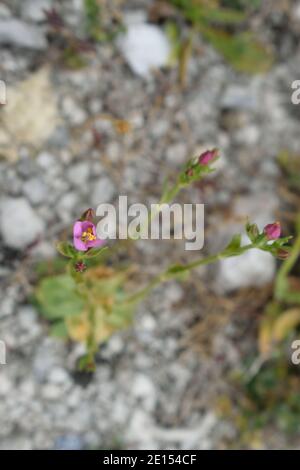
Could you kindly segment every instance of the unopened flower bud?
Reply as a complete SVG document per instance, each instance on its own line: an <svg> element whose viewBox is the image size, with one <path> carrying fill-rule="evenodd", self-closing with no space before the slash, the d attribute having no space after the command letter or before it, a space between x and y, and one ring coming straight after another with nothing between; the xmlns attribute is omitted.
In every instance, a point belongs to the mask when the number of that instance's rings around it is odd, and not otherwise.
<svg viewBox="0 0 300 470"><path fill-rule="evenodd" d="M80 220L83 221L88 221L92 222L93 221L95 217L95 213L93 209L91 208L89 208L81 215Z"/></svg>
<svg viewBox="0 0 300 470"><path fill-rule="evenodd" d="M207 165L218 157L218 149L211 149L213 150L208 150L201 154L198 159L198 163L202 165Z"/></svg>
<svg viewBox="0 0 300 470"><path fill-rule="evenodd" d="M83 273L86 269L87 268L86 264L82 261L78 261L75 265L75 268L76 272Z"/></svg>
<svg viewBox="0 0 300 470"><path fill-rule="evenodd" d="M257 238L259 235L259 230L257 224L255 224L248 223L247 222L246 229L248 236L253 243Z"/></svg>
<svg viewBox="0 0 300 470"><path fill-rule="evenodd" d="M281 227L280 222L275 222L265 226L264 231L264 233L268 240L277 240L279 237L280 239L281 231Z"/></svg>

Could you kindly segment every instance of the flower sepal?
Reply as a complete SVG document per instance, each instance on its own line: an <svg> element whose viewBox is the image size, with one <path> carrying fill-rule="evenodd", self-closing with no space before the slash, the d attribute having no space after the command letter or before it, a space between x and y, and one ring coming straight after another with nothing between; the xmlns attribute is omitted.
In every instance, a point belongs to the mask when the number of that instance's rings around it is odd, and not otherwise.
<svg viewBox="0 0 300 470"><path fill-rule="evenodd" d="M246 225L246 232L248 237L252 243L256 243L258 240L259 235L260 237L259 229L257 225L258 224L253 223L253 224L248 221Z"/></svg>
<svg viewBox="0 0 300 470"><path fill-rule="evenodd" d="M103 252L107 250L109 248L106 246L102 247L96 248L92 248L87 251L82 253L81 256L83 258L84 258L88 259L97 257L103 254Z"/></svg>
<svg viewBox="0 0 300 470"><path fill-rule="evenodd" d="M67 242L60 242L56 243L56 248L59 253L63 256L68 258L75 259L77 258L78 252L74 247L73 245Z"/></svg>
<svg viewBox="0 0 300 470"><path fill-rule="evenodd" d="M229 243L223 252L223 256L226 257L237 256L240 254L241 250L241 243L242 241L241 234L238 234L234 235Z"/></svg>

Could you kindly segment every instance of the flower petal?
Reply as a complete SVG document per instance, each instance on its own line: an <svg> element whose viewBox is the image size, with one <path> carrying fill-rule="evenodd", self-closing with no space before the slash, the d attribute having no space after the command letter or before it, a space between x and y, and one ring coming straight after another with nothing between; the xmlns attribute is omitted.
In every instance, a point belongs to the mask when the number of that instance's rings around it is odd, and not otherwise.
<svg viewBox="0 0 300 470"><path fill-rule="evenodd" d="M76 221L73 227L73 236L77 238L80 238L82 234L83 230L82 229L82 222L80 221Z"/></svg>
<svg viewBox="0 0 300 470"><path fill-rule="evenodd" d="M87 246L80 238L74 237L73 239L74 247L79 251L87 251L88 247Z"/></svg>
<svg viewBox="0 0 300 470"><path fill-rule="evenodd" d="M87 231L88 228L92 228L93 232L95 228L95 225L91 222L86 220L82 222L81 221L82 227L82 232Z"/></svg>
<svg viewBox="0 0 300 470"><path fill-rule="evenodd" d="M105 242L105 240L97 239L96 240L90 241L87 242L86 246L89 248L94 248L102 246Z"/></svg>

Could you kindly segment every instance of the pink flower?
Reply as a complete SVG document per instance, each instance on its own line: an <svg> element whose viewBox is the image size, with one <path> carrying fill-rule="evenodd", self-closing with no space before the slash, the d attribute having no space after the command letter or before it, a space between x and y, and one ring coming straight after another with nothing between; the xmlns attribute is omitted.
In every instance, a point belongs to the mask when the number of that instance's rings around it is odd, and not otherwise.
<svg viewBox="0 0 300 470"><path fill-rule="evenodd" d="M83 221L76 221L73 228L73 241L75 248L79 251L86 251L90 248L95 248L101 246L104 242L104 240L97 239L96 232L96 227L91 221L85 220Z"/></svg>
<svg viewBox="0 0 300 470"><path fill-rule="evenodd" d="M275 222L265 226L264 231L264 233L268 240L275 240L279 238L280 238L281 232L281 227L280 222Z"/></svg>
<svg viewBox="0 0 300 470"><path fill-rule="evenodd" d="M214 149L212 150L208 150L201 154L198 159L198 163L202 165L208 165L211 161L215 160L218 156L218 149Z"/></svg>

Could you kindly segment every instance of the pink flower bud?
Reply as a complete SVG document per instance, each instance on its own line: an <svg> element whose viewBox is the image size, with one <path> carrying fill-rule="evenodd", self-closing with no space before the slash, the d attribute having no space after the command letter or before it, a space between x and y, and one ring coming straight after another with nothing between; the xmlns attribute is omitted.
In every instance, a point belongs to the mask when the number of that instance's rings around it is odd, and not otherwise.
<svg viewBox="0 0 300 470"><path fill-rule="evenodd" d="M208 150L201 154L198 159L198 163L202 165L207 165L218 157L218 149L214 149L212 150Z"/></svg>
<svg viewBox="0 0 300 470"><path fill-rule="evenodd" d="M75 265L75 269L77 273L78 272L83 273L86 269L87 268L86 264L82 261L78 261Z"/></svg>
<svg viewBox="0 0 300 470"><path fill-rule="evenodd" d="M277 240L279 237L280 239L281 231L281 227L280 222L275 222L265 226L264 231L264 233L268 240Z"/></svg>
<svg viewBox="0 0 300 470"><path fill-rule="evenodd" d="M87 220L88 221L93 222L93 221L95 217L95 213L93 209L91 208L89 208L81 215L80 220L83 221Z"/></svg>

